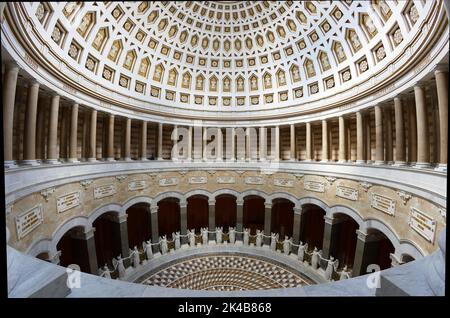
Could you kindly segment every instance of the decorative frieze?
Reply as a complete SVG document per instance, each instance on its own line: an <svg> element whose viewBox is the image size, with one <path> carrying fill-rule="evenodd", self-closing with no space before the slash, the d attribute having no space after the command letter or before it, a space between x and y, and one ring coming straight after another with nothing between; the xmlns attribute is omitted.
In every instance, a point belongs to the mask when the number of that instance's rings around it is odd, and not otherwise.
<svg viewBox="0 0 450 318"><path fill-rule="evenodd" d="M178 183L178 178L174 177L169 177L167 178L163 178L159 180L159 186L168 186L177 185Z"/></svg>
<svg viewBox="0 0 450 318"><path fill-rule="evenodd" d="M133 191L142 190L146 188L146 181L144 180L133 180L128 183L128 191Z"/></svg>
<svg viewBox="0 0 450 318"><path fill-rule="evenodd" d="M340 197L354 201L357 201L358 199L358 190L353 188L340 185L339 184L336 188L336 196Z"/></svg>
<svg viewBox="0 0 450 318"><path fill-rule="evenodd" d="M397 191L397 193L401 199L404 206L405 204L406 206L407 201L413 197L410 194L406 193L403 191Z"/></svg>
<svg viewBox="0 0 450 318"><path fill-rule="evenodd" d="M16 216L15 220L18 239L20 240L35 229L41 224L43 223L43 218L42 205L40 204L31 209L17 216Z"/></svg>
<svg viewBox="0 0 450 318"><path fill-rule="evenodd" d="M305 180L304 183L304 189L307 190L317 192L321 192L321 193L325 192L325 186L324 182L314 181L309 180Z"/></svg>
<svg viewBox="0 0 450 318"><path fill-rule="evenodd" d="M193 176L188 179L188 183L191 184L203 184L207 183L207 177L203 176Z"/></svg>
<svg viewBox="0 0 450 318"><path fill-rule="evenodd" d="M395 214L396 205L396 201L388 197L379 194L373 193L371 194L370 201L371 207L372 207L387 214L394 216Z"/></svg>
<svg viewBox="0 0 450 318"><path fill-rule="evenodd" d="M410 218L408 223L412 229L413 229L428 241L433 244L436 228L436 222L433 218L421 211L413 207L412 207L410 211Z"/></svg>
<svg viewBox="0 0 450 318"><path fill-rule="evenodd" d="M80 181L80 185L86 190L89 186L90 185L94 182L93 181L92 179L86 179L88 180L84 180Z"/></svg>
<svg viewBox="0 0 450 318"><path fill-rule="evenodd" d="M55 192L55 188L47 188L49 189L42 190L40 193L44 198L47 203L49 199L49 196Z"/></svg>
<svg viewBox="0 0 450 318"><path fill-rule="evenodd" d="M373 184L366 182L360 182L359 184L363 189L366 193L373 185Z"/></svg>
<svg viewBox="0 0 450 318"><path fill-rule="evenodd" d="M56 202L57 206L57 212L60 213L64 212L75 207L80 205L81 204L81 200L80 191L77 191L58 197Z"/></svg>
<svg viewBox="0 0 450 318"><path fill-rule="evenodd" d="M235 177L231 176L219 176L221 177L217 177L217 183L222 184L234 184L235 182Z"/></svg>
<svg viewBox="0 0 450 318"><path fill-rule="evenodd" d="M97 199L98 199L116 194L117 190L117 188L115 184L109 184L100 186L94 188L94 198Z"/></svg>
<svg viewBox="0 0 450 318"><path fill-rule="evenodd" d="M274 184L275 186L286 187L294 187L294 180L290 179L280 178L275 178L274 180Z"/></svg>
<svg viewBox="0 0 450 318"><path fill-rule="evenodd" d="M245 178L245 183L248 184L259 185L263 185L264 183L264 179L262 177L254 176L250 176Z"/></svg>

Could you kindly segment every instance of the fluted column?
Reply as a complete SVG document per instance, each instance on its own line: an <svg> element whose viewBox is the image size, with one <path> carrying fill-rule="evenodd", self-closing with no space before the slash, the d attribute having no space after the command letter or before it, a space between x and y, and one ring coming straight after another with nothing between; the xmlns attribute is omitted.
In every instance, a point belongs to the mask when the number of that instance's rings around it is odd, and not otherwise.
<svg viewBox="0 0 450 318"><path fill-rule="evenodd" d="M419 168L428 167L430 164L430 159L429 138L427 120L428 116L427 115L425 100L425 95L424 88L417 84L414 88L416 107L417 133L417 161L415 166Z"/></svg>
<svg viewBox="0 0 450 318"><path fill-rule="evenodd" d="M219 126L219 128L217 128L217 137L216 135L217 141L217 145L218 149L216 149L216 161L223 161L223 137L222 130Z"/></svg>
<svg viewBox="0 0 450 318"><path fill-rule="evenodd" d="M207 141L207 127L203 127L202 130L202 160L205 161L207 160L207 151L206 147Z"/></svg>
<svg viewBox="0 0 450 318"><path fill-rule="evenodd" d="M158 123L158 155L157 160L163 160L162 149L163 131L163 125L162 123Z"/></svg>
<svg viewBox="0 0 450 318"><path fill-rule="evenodd" d="M78 118L79 106L76 102L72 105L71 114L70 136L69 143L69 157L68 161L71 162L79 162L77 156L77 144Z"/></svg>
<svg viewBox="0 0 450 318"><path fill-rule="evenodd" d="M384 147L383 138L383 133L382 114L382 110L380 105L377 105L374 107L375 111L375 119L376 141L376 149L375 164L378 165L383 164L385 163L384 158L384 152L383 145Z"/></svg>
<svg viewBox="0 0 450 318"><path fill-rule="evenodd" d="M62 112L60 129L59 148L59 161L61 162L65 162L68 158L68 142L67 144L68 138L68 131L69 127L68 119L70 119L70 115L68 113L68 108L65 106L61 105L60 111Z"/></svg>
<svg viewBox="0 0 450 318"><path fill-rule="evenodd" d="M89 156L88 161L91 162L95 162L96 160L96 143L97 123L97 110L93 109L92 109L91 113L90 122L90 127L89 132L90 136L89 143Z"/></svg>
<svg viewBox="0 0 450 318"><path fill-rule="evenodd" d="M296 141L295 130L295 126L296 125L292 124L290 126L290 161L295 161L296 159Z"/></svg>
<svg viewBox="0 0 450 318"><path fill-rule="evenodd" d="M45 107L45 103L48 99L41 97L38 100L37 126L36 127L36 159L40 160L41 162L46 159L45 158Z"/></svg>
<svg viewBox="0 0 450 318"><path fill-rule="evenodd" d="M392 123L392 114L391 107L387 105L384 109L385 116L384 116L386 120L386 140L385 144L386 150L386 160L387 164L393 164L393 144Z"/></svg>
<svg viewBox="0 0 450 318"><path fill-rule="evenodd" d="M267 131L265 127L260 127L259 130L259 159L260 161L264 161L266 160L267 152Z"/></svg>
<svg viewBox="0 0 450 318"><path fill-rule="evenodd" d="M250 138L251 140L250 129L252 128L247 128L245 131L245 141L246 139L245 155L246 161L250 161L251 159L251 147Z"/></svg>
<svg viewBox="0 0 450 318"><path fill-rule="evenodd" d="M38 165L36 158L36 127L37 109L39 89L39 84L35 81L33 81L28 84L27 100L25 116L24 131L24 144L23 165Z"/></svg>
<svg viewBox="0 0 450 318"><path fill-rule="evenodd" d="M312 141L311 128L311 124L312 123L308 122L306 124L306 160L304 161L312 161Z"/></svg>
<svg viewBox="0 0 450 318"><path fill-rule="evenodd" d="M414 98L413 97L409 99L408 120L408 161L411 164L415 164L417 161L417 130L416 111Z"/></svg>
<svg viewBox="0 0 450 318"><path fill-rule="evenodd" d="M328 124L326 119L322 120L322 162L328 162L329 160L329 152L328 137L329 139Z"/></svg>
<svg viewBox="0 0 450 318"><path fill-rule="evenodd" d="M187 159L188 161L192 161L193 159L192 151L193 137L193 127L191 126L189 126L188 131L188 145L187 150L188 154Z"/></svg>
<svg viewBox="0 0 450 318"><path fill-rule="evenodd" d="M366 163L370 164L371 162L372 164L372 159L371 136L371 120L370 111L368 110L366 115L365 118L365 130L366 146L365 153Z"/></svg>
<svg viewBox="0 0 450 318"><path fill-rule="evenodd" d="M50 164L58 164L57 140L58 117L60 97L59 95L53 95L51 101L50 115L49 122L48 134L47 151L47 158L46 162Z"/></svg>
<svg viewBox="0 0 450 318"><path fill-rule="evenodd" d="M356 118L357 138L357 154L356 163L359 164L365 163L364 156L364 144L363 123L363 116L361 111L357 111L356 114Z"/></svg>
<svg viewBox="0 0 450 318"><path fill-rule="evenodd" d="M108 121L108 129L107 136L108 140L107 145L107 161L114 161L114 117L116 117L112 114L109 114Z"/></svg>
<svg viewBox="0 0 450 318"><path fill-rule="evenodd" d="M276 126L275 129L275 148L274 161L279 161L280 159L280 130L279 126Z"/></svg>
<svg viewBox="0 0 450 318"><path fill-rule="evenodd" d="M124 135L125 141L125 145L124 158L122 158L126 161L131 161L131 118L126 118L125 121L125 137Z"/></svg>
<svg viewBox="0 0 450 318"><path fill-rule="evenodd" d="M402 100L397 96L394 100L395 124L396 146L395 165L400 166L405 165L406 161L405 160L405 153L404 130L404 122L402 104Z"/></svg>
<svg viewBox="0 0 450 318"><path fill-rule="evenodd" d="M339 155L338 162L342 163L346 162L346 135L345 124L345 120L343 116L340 116L339 119Z"/></svg>
<svg viewBox="0 0 450 318"><path fill-rule="evenodd" d="M4 168L12 168L16 166L13 160L13 130L14 114L15 100L17 80L19 69L17 65L13 64L7 64L2 85L3 87L3 123L4 145Z"/></svg>
<svg viewBox="0 0 450 318"><path fill-rule="evenodd" d="M141 129L140 148L140 160L146 161L147 159L147 123L145 120L141 122Z"/></svg>
<svg viewBox="0 0 450 318"><path fill-rule="evenodd" d="M447 171L447 167L448 135L448 70L436 70L435 73L437 93L438 100L439 118L439 127L440 131L439 135L440 141L440 146L439 165L437 170L443 171Z"/></svg>

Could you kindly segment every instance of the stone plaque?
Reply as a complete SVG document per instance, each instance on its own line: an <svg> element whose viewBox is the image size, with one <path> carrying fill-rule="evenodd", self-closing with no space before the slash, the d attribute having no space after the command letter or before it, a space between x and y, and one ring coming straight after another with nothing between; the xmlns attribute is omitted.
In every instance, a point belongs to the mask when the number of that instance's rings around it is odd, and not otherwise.
<svg viewBox="0 0 450 318"><path fill-rule="evenodd" d="M325 192L325 185L323 182L315 181L309 181L305 180L304 183L304 189L307 190L318 192Z"/></svg>
<svg viewBox="0 0 450 318"><path fill-rule="evenodd" d="M218 177L217 179L217 183L222 184L234 184L235 182L235 178L231 176L221 176L223 177Z"/></svg>
<svg viewBox="0 0 450 318"><path fill-rule="evenodd" d="M43 223L42 205L40 204L31 209L19 215L15 218L17 234L19 241L21 239L38 227L39 225Z"/></svg>
<svg viewBox="0 0 450 318"><path fill-rule="evenodd" d="M146 181L144 180L133 180L128 183L128 190L131 191L142 190L146 188Z"/></svg>
<svg viewBox="0 0 450 318"><path fill-rule="evenodd" d="M294 180L290 179L277 178L275 179L274 180L274 184L275 186L286 187L293 187L294 185Z"/></svg>
<svg viewBox="0 0 450 318"><path fill-rule="evenodd" d="M354 201L357 201L358 199L358 190L353 188L340 185L339 184L336 188L336 196L340 197Z"/></svg>
<svg viewBox="0 0 450 318"><path fill-rule="evenodd" d="M395 213L396 204L395 200L385 196L373 193L372 193L370 201L371 206L376 209L383 212L393 216Z"/></svg>
<svg viewBox="0 0 450 318"><path fill-rule="evenodd" d="M261 177L254 176L250 176L245 178L245 183L248 184L253 184L260 185L264 184L264 179Z"/></svg>
<svg viewBox="0 0 450 318"><path fill-rule="evenodd" d="M167 178L163 178L159 180L159 185L162 186L166 186L177 185L178 183L178 178L174 177L171 177Z"/></svg>
<svg viewBox="0 0 450 318"><path fill-rule="evenodd" d="M207 183L207 177L203 176L193 176L195 177L190 177L188 181L190 185L191 184L203 184Z"/></svg>
<svg viewBox="0 0 450 318"><path fill-rule="evenodd" d="M104 185L97 187L94 188L94 197L95 199L99 199L105 197L114 195L117 191L116 185L114 184L106 184L108 185Z"/></svg>
<svg viewBox="0 0 450 318"><path fill-rule="evenodd" d="M410 227L431 243L433 243L435 235L436 227L436 221L432 218L426 214L420 211L413 207L411 209L409 223Z"/></svg>
<svg viewBox="0 0 450 318"><path fill-rule="evenodd" d="M60 213L64 212L70 209L80 205L80 191L76 191L71 193L61 196L57 198L57 212Z"/></svg>

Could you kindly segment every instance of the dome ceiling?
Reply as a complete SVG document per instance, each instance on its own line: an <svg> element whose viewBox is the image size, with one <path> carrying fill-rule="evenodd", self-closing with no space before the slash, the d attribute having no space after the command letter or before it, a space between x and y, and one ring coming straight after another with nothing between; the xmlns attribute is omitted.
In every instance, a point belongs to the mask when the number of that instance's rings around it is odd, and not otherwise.
<svg viewBox="0 0 450 318"><path fill-rule="evenodd" d="M168 103L175 103L198 109L216 107L235 110L244 105L252 108L289 106L326 94L333 95L369 77L367 70L386 63L394 57L396 48L401 46L425 9L413 2L376 0L372 1L209 1L189 2L173 1L151 2L46 2L29 4L27 8L35 24L43 28L50 39L49 43L71 67L78 69L101 85L138 98L153 98Z"/></svg>

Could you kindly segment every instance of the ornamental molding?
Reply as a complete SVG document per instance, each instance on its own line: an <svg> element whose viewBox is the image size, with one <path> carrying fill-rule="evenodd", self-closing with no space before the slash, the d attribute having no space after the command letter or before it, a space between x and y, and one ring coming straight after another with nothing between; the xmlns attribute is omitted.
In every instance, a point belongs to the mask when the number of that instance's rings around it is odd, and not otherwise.
<svg viewBox="0 0 450 318"><path fill-rule="evenodd" d="M401 199L404 206L405 205L406 205L408 201L412 198L411 194L407 193L406 193L403 191L397 191L397 193Z"/></svg>
<svg viewBox="0 0 450 318"><path fill-rule="evenodd" d="M45 201L48 202L50 196L55 192L55 188L53 186L52 188L48 188L44 190L43 189L40 193L43 198L44 196Z"/></svg>
<svg viewBox="0 0 450 318"><path fill-rule="evenodd" d="M86 179L88 180L84 180L80 181L80 185L84 188L85 191L94 181L93 179Z"/></svg>
<svg viewBox="0 0 450 318"><path fill-rule="evenodd" d="M360 182L359 184L363 189L365 192L369 192L368 191L373 185L372 183L366 182Z"/></svg>

